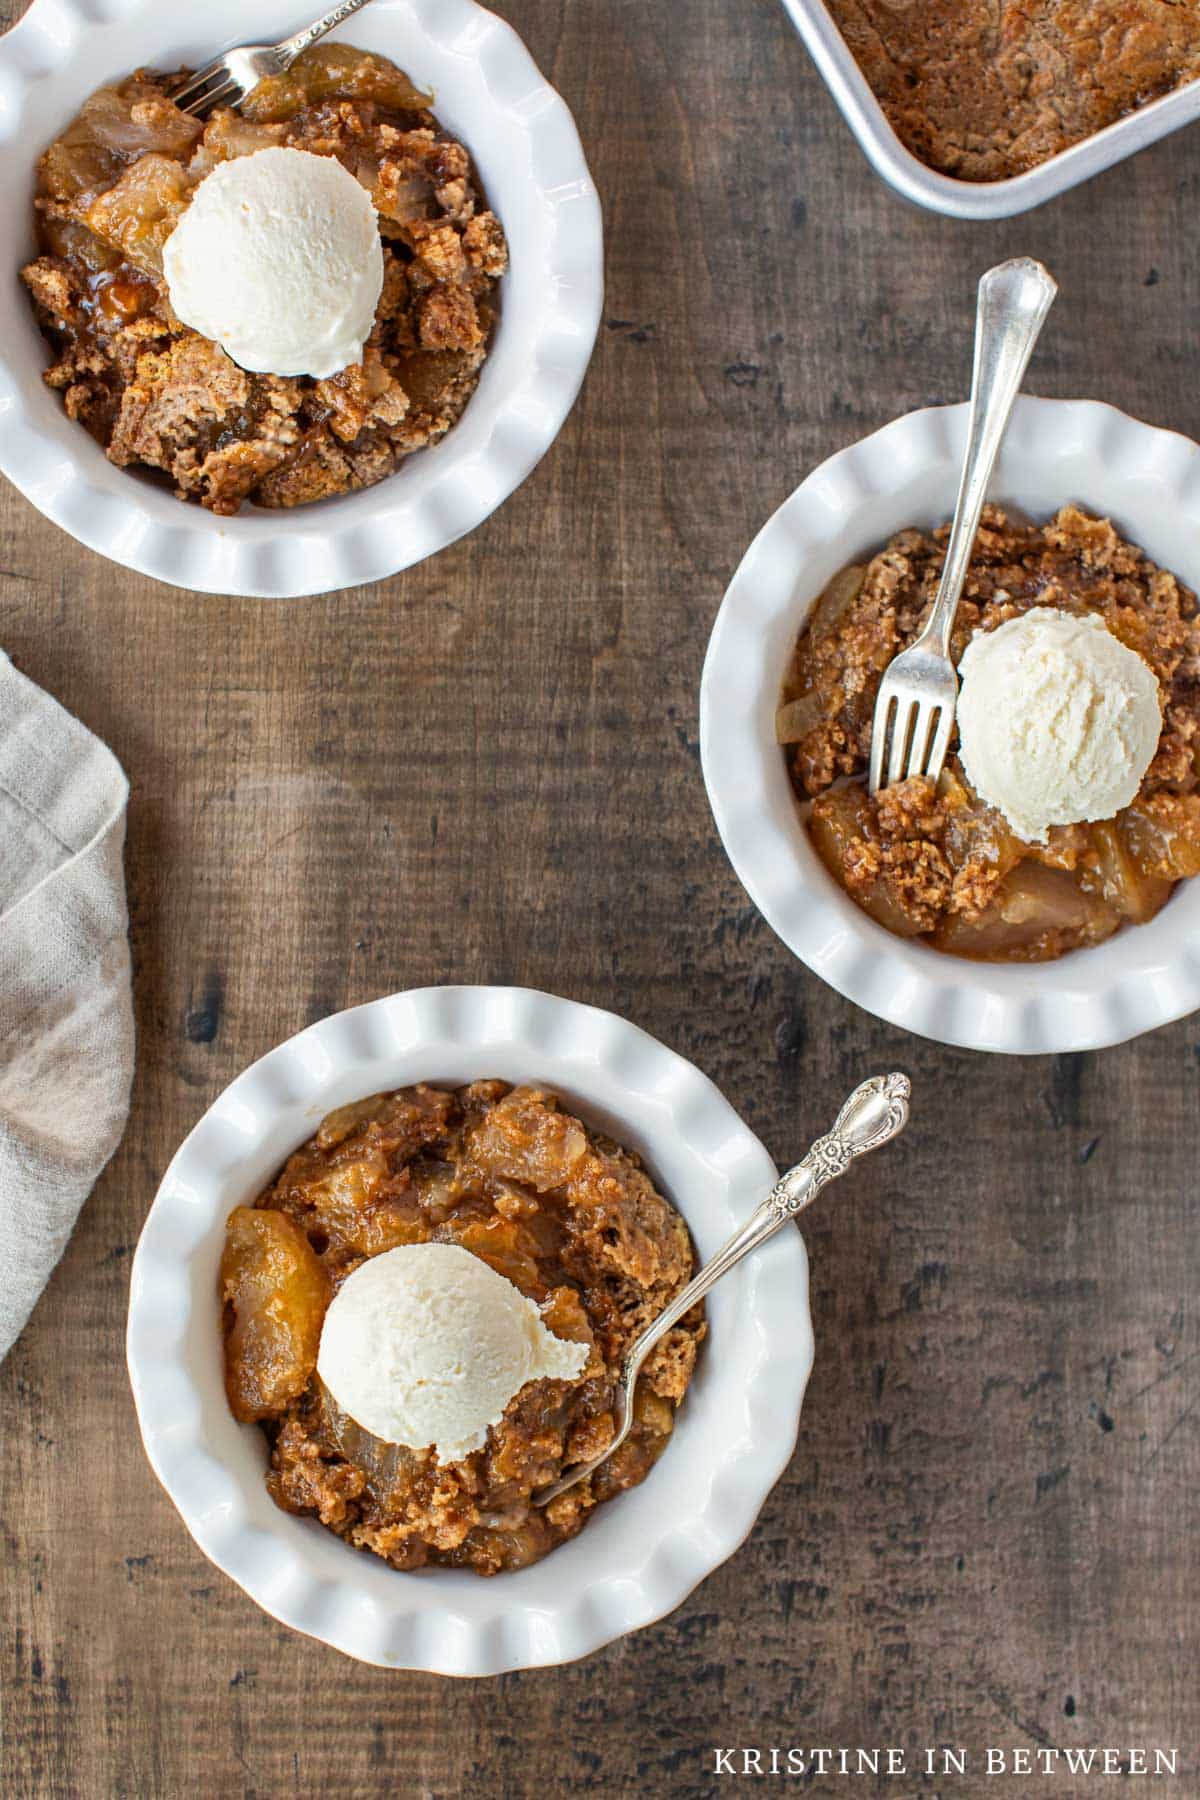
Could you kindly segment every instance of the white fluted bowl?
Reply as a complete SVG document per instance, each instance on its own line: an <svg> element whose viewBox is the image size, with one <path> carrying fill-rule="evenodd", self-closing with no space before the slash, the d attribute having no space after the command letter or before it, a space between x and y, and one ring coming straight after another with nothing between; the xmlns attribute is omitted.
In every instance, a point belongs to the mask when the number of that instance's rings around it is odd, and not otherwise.
<svg viewBox="0 0 1200 1800"><path fill-rule="evenodd" d="M685 1216L701 1259L707 1259L766 1193L776 1174L764 1148L705 1076L642 1031L612 1014L529 990L480 986L413 990L332 1016L279 1046L234 1081L189 1135L163 1178L133 1262L126 1353L147 1456L201 1549L277 1619L368 1663L470 1677L572 1660L669 1612L741 1543L791 1455L813 1353L805 1249L798 1230L786 1228L715 1287L708 1298L709 1332L670 1443L645 1482L597 1508L580 1535L529 1568L484 1579L470 1571L431 1568L406 1575L351 1547L317 1523L278 1510L265 1490L266 1444L260 1428L236 1423L225 1400L217 1282L225 1219L235 1204L251 1202L327 1111L364 1095L423 1080L456 1085L487 1077L546 1083L587 1121L642 1154L657 1184Z"/></svg>
<svg viewBox="0 0 1200 1800"><path fill-rule="evenodd" d="M600 207L571 115L508 25L470 0L376 0L335 35L390 57L434 95L438 118L472 151L488 196L507 232L512 264L500 287L500 315L490 356L462 419L441 442L408 458L393 475L372 488L280 513L256 508L226 519L176 499L168 488L113 464L40 379L49 357L16 269L30 253L34 162L97 85L142 65L198 64L231 43L280 40L312 14L301 0L211 0L177 9L153 0L36 0L0 44L0 240L10 245L10 279L0 285L0 470L49 518L85 545L127 567L187 589L248 596L295 597L382 579L430 556L480 524L527 476L554 440L579 390L598 329L604 287Z"/></svg>
<svg viewBox="0 0 1200 1800"><path fill-rule="evenodd" d="M758 533L727 591L710 639L701 688L701 755L710 801L726 851L751 899L788 947L834 989L884 1020L946 1044L1002 1053L1070 1052L1122 1042L1200 1008L1200 879L1182 884L1156 919L1047 964L996 965L953 957L888 933L852 902L823 867L801 821L773 724L782 682L800 626L832 575L850 563L863 562L904 526L932 527L953 512L966 428L965 405L912 412L830 458L805 480ZM1200 448L1182 436L1138 422L1102 403L1019 399L989 494L1040 521L1070 501L1110 517L1122 534L1193 588L1200 588Z"/></svg>

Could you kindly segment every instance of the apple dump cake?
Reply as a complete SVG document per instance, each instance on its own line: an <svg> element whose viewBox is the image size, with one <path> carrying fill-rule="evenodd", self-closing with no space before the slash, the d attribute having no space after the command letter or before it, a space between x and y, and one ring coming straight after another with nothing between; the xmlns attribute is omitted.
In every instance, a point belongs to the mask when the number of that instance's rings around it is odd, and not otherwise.
<svg viewBox="0 0 1200 1800"><path fill-rule="evenodd" d="M959 734L938 783L909 778L869 796L866 783L875 700L883 670L917 636L938 587L948 531L903 530L866 566L844 570L831 582L799 637L783 691L776 727L813 844L833 877L870 916L891 931L960 955L989 960L1048 960L1155 916L1180 880L1200 873L1200 623L1195 595L1101 520L1067 505L1047 525L1020 524L995 507L986 508L958 614L950 655L965 670L958 723L975 734L965 768ZM966 706L985 637L995 634L991 648L1017 685L1002 705L987 691L980 706ZM1123 802L1109 819L1076 805L1072 823L1052 823L1058 790L1071 794L1085 776L1093 791ZM1103 649L1095 683L1067 692L1060 671ZM1030 793L1023 810L994 766L996 754L1017 759ZM1009 657L1000 635L1037 639L1034 658ZM970 775L998 802L987 804Z"/></svg>
<svg viewBox="0 0 1200 1800"><path fill-rule="evenodd" d="M919 0L826 0L831 13L899 138L914 155L939 172L970 181L995 181L1025 172L1139 107L1200 76L1200 21L1194 4L1164 4L1162 0Z"/></svg>
<svg viewBox="0 0 1200 1800"><path fill-rule="evenodd" d="M35 207L38 256L22 273L55 359L44 377L117 465L162 472L180 497L230 515L245 501L272 508L293 506L372 485L455 424L474 389L487 351L507 251L500 223L482 202L468 150L439 127L426 97L387 59L347 47L322 45L302 55L287 75L263 81L237 109L220 108L204 124L176 108L170 94L182 78L144 70L96 92L39 162Z"/></svg>
<svg viewBox="0 0 1200 1800"><path fill-rule="evenodd" d="M653 1188L636 1157L586 1128L544 1090L482 1080L453 1092L423 1085L373 1097L330 1114L253 1206L236 1208L229 1218L221 1274L227 1399L238 1420L261 1422L270 1444L269 1492L282 1509L315 1517L344 1539L407 1571L431 1562L493 1573L530 1564L579 1531L593 1506L642 1481L668 1442L704 1330L703 1307L694 1308L651 1352L636 1390L632 1435L601 1468L542 1509L530 1495L605 1449L614 1434L613 1391L625 1350L693 1275L693 1252L684 1220Z"/></svg>

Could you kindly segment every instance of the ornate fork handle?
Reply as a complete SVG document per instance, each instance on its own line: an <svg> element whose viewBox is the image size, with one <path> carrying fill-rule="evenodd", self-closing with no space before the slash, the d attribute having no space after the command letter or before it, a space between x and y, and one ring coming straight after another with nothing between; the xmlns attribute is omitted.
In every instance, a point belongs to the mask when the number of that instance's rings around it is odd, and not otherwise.
<svg viewBox="0 0 1200 1800"><path fill-rule="evenodd" d="M903 1130L909 1115L910 1081L902 1072L870 1078L853 1091L841 1109L830 1132L816 1141L803 1159L776 1183L764 1200L691 1281L644 1331L627 1352L624 1374L630 1392L642 1362L656 1342L728 1271L805 1208L827 1184L844 1174L852 1160L884 1145Z"/></svg>
<svg viewBox="0 0 1200 1800"><path fill-rule="evenodd" d="M645 1331L628 1352L625 1374L631 1390L638 1368L654 1344L729 1270L806 1207L827 1184L844 1173L853 1159L884 1145L904 1128L909 1115L910 1082L904 1074L894 1073L865 1080L846 1100L830 1132L815 1142L802 1160L786 1173L740 1228Z"/></svg>
<svg viewBox="0 0 1200 1800"><path fill-rule="evenodd" d="M845 1102L830 1133L816 1140L801 1162L779 1179L764 1204L783 1219L796 1216L826 1184L844 1174L853 1159L883 1145L902 1130L907 1121L911 1088L907 1077L900 1073L867 1079Z"/></svg>
<svg viewBox="0 0 1200 1800"><path fill-rule="evenodd" d="M342 0L339 4L314 23L278 46L283 70L287 70L300 54L319 41L367 4L370 0Z"/></svg>
<svg viewBox="0 0 1200 1800"><path fill-rule="evenodd" d="M904 1074L897 1073L869 1078L853 1092L843 1106L830 1132L816 1141L801 1162L781 1178L745 1222L627 1350L614 1400L615 1434L603 1453L571 1468L560 1479L534 1495L535 1504L546 1505L604 1463L628 1436L633 1416L631 1404L639 1372L650 1350L729 1270L788 1223L828 1183L844 1173L853 1159L884 1145L904 1128L909 1114L910 1081Z"/></svg>

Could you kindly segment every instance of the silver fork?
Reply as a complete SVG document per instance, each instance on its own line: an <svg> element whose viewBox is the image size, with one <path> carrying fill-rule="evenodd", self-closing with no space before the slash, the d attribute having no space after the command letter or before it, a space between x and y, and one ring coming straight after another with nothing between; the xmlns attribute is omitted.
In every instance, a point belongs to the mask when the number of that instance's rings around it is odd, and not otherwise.
<svg viewBox="0 0 1200 1800"><path fill-rule="evenodd" d="M614 1394L614 1436L602 1453L571 1468L565 1475L532 1495L533 1504L542 1507L587 1477L608 1460L628 1437L634 1421L633 1400L639 1371L651 1349L725 1274L808 1206L828 1183L844 1174L853 1159L885 1145L903 1130L909 1118L910 1081L898 1072L865 1080L844 1103L829 1133L815 1141L801 1162L780 1178L746 1221L627 1350Z"/></svg>
<svg viewBox="0 0 1200 1800"><path fill-rule="evenodd" d="M968 570L987 488L1016 396L1042 326L1058 287L1041 263L1022 257L999 265L986 272L979 282L970 419L965 460L939 589L927 623L912 645L895 657L883 675L873 715L869 792L919 774L936 782L944 764L953 730L959 683L949 652L952 628Z"/></svg>
<svg viewBox="0 0 1200 1800"><path fill-rule="evenodd" d="M342 0L339 4L305 29L275 46L252 45L231 49L191 77L186 84L170 96L176 105L192 116L204 119L218 104L238 105L260 81L286 72L301 54L366 5L371 0Z"/></svg>

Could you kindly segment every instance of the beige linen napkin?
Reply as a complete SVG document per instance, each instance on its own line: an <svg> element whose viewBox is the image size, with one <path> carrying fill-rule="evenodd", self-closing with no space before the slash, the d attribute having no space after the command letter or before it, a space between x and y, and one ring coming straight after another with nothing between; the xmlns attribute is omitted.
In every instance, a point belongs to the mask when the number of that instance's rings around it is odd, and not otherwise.
<svg viewBox="0 0 1200 1800"><path fill-rule="evenodd" d="M111 752L0 654L0 1359L16 1339L61 1255L84 1200L120 1140L128 1112L134 1045L128 929L122 858L128 783Z"/></svg>

